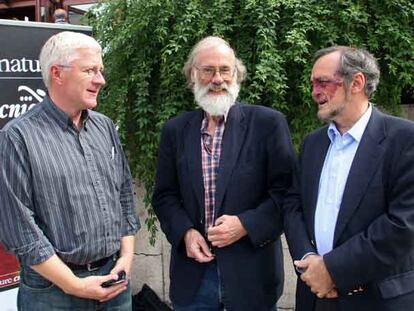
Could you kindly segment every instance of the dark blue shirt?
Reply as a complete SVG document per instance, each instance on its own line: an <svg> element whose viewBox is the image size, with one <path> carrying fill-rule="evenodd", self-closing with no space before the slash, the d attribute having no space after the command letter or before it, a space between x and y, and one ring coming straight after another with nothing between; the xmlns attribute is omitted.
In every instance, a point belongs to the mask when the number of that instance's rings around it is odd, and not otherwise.
<svg viewBox="0 0 414 311"><path fill-rule="evenodd" d="M83 111L80 131L74 127L70 118L46 97L44 101L19 118L8 123L0 133L0 239L8 249L17 255L22 264L31 265L41 263L56 253L65 262L84 264L109 256L120 249L120 239L124 236L136 234L140 226L134 210L134 195L131 174L113 122L105 116L93 111Z"/></svg>

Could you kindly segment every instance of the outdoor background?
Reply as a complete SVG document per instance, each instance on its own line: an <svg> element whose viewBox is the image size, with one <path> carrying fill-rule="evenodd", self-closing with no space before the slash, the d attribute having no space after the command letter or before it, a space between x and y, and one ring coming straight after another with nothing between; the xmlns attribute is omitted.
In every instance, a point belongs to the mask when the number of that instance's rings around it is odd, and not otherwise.
<svg viewBox="0 0 414 311"><path fill-rule="evenodd" d="M88 13L89 22L93 27L93 34L104 46L104 61L107 84L100 98L99 110L108 115L119 124L119 132L133 172L138 182L139 199L145 201L139 208L141 219L147 227L150 233L140 232L137 253L143 256L137 264L137 278L144 280L143 273L150 274L156 272L144 268L144 261L154 261L159 251L164 252L159 267L163 281L168 279L168 245L160 234L156 235L157 227L148 199L152 191L160 130L165 121L183 111L195 108L191 91L187 89L181 69L192 46L203 37L210 35L218 35L228 40L247 67L248 76L241 89L239 100L245 103L269 106L284 113L289 123L293 140L297 149L304 135L321 125L316 117L316 109L311 99L309 81L313 54L316 50L333 45L348 45L365 48L375 55L381 67L381 81L373 101L377 107L395 115L409 116L413 104L414 68L414 3L410 0L335 0L264 0L260 1L248 0L233 1L229 0L125 0L105 2ZM154 285L162 297L167 299L165 285ZM288 273L287 281L292 294L294 277ZM148 242L155 243L155 247L148 246Z"/></svg>

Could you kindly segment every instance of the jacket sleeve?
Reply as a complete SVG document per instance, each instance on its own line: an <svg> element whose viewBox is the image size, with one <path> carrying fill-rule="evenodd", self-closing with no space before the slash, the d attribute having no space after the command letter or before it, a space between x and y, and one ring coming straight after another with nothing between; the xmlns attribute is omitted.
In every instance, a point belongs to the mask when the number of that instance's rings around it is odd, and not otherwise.
<svg viewBox="0 0 414 311"><path fill-rule="evenodd" d="M301 180L301 168L303 164L303 153L305 149L306 139L305 139L301 146L301 150L293 176L293 182L285 198L283 206L284 229L291 256L293 260L301 260L306 254L313 253L317 253L307 229L304 217L303 205L302 196L303 198Z"/></svg>
<svg viewBox="0 0 414 311"><path fill-rule="evenodd" d="M245 228L250 239L255 246L261 247L278 238L283 231L282 206L285 194L291 183L294 160L294 153L289 130L285 119L280 113L276 113L272 121L274 125L272 127L266 138L267 165L266 169L267 181L267 195L259 205L254 209L247 210L238 215L242 224Z"/></svg>
<svg viewBox="0 0 414 311"><path fill-rule="evenodd" d="M173 247L178 248L186 231L194 226L183 207L182 202L176 164L176 151L175 130L171 123L167 122L162 129L158 154L156 177L155 186L152 198L152 206L160 222L161 227L166 237Z"/></svg>

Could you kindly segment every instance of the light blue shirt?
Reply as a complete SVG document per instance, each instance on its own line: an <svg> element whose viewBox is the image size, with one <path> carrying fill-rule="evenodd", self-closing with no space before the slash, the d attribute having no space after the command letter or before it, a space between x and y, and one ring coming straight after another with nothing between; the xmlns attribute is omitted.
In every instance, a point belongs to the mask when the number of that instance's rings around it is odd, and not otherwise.
<svg viewBox="0 0 414 311"><path fill-rule="evenodd" d="M358 147L372 112L371 104L370 103L368 109L354 125L351 129L342 135L337 129L333 122L329 125L327 134L331 142L324 163L319 183L319 188L317 204L315 214L315 237L318 254L323 255L332 250L334 234L337 218L341 205L344 190L351 166Z"/></svg>

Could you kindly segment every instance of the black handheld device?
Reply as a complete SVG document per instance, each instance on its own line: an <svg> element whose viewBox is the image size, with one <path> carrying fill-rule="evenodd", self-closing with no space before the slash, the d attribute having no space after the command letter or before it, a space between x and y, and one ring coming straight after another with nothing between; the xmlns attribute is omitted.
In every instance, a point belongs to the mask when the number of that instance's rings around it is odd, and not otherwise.
<svg viewBox="0 0 414 311"><path fill-rule="evenodd" d="M106 288L114 285L117 284L121 283L126 279L126 275L125 271L122 271L118 273L118 278L117 280L111 279L113 280L109 280L101 284L102 287Z"/></svg>

